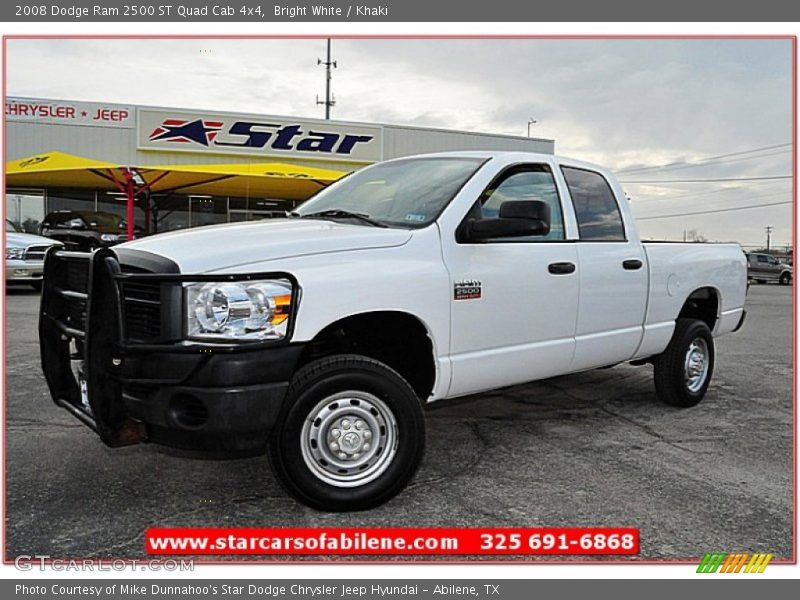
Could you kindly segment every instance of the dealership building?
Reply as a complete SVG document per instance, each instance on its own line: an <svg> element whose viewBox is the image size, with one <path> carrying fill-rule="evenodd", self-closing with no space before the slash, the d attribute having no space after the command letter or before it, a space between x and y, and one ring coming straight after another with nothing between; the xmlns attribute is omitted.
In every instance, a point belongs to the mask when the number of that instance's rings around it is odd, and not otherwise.
<svg viewBox="0 0 800 600"><path fill-rule="evenodd" d="M10 97L5 99L6 182L6 217L23 229L34 233L46 214L57 210L98 211L118 214L145 232L153 233L210 224L269 218L283 213L347 173L377 161L422 153L458 150L504 150L554 153L554 140L429 128L252 114L47 99Z"/></svg>

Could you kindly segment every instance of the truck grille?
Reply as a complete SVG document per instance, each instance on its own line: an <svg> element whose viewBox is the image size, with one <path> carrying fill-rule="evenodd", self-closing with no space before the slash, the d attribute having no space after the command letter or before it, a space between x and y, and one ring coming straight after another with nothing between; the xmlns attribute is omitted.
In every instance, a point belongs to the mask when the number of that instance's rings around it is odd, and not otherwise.
<svg viewBox="0 0 800 600"><path fill-rule="evenodd" d="M53 258L46 275L52 285L52 295L56 297L48 300L49 314L76 335L83 337L87 330L87 305L90 300L93 307L116 305L116 300L113 296L112 287L93 285L89 292L90 255L59 251ZM161 340L162 283L143 279L123 279L117 283L122 307L112 309L117 313L121 309L124 341L147 343ZM147 274L147 271L121 264L123 274Z"/></svg>
<svg viewBox="0 0 800 600"><path fill-rule="evenodd" d="M46 253L50 246L46 245L34 245L27 248L23 258L29 261L43 261Z"/></svg>
<svg viewBox="0 0 800 600"><path fill-rule="evenodd" d="M88 291L89 260L65 260L64 279L58 290L65 302L65 325L78 331L85 332L86 328L87 302L86 295Z"/></svg>
<svg viewBox="0 0 800 600"><path fill-rule="evenodd" d="M124 320L126 337L131 341L146 342L158 340L161 335L161 283L139 280L128 280L122 282L121 286L124 308Z"/></svg>
<svg viewBox="0 0 800 600"><path fill-rule="evenodd" d="M84 293L86 293L88 289L89 261L84 261L66 260L66 279L67 289Z"/></svg>

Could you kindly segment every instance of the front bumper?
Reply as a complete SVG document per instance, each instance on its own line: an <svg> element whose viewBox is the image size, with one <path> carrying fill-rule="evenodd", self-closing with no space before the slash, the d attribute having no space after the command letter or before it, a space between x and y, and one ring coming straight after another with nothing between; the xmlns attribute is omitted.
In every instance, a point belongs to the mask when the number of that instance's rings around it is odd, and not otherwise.
<svg viewBox="0 0 800 600"><path fill-rule="evenodd" d="M6 283L31 283L41 281L43 277L44 267L44 261L11 260L6 260L5 269L6 279Z"/></svg>
<svg viewBox="0 0 800 600"><path fill-rule="evenodd" d="M40 344L43 370L54 400L96 431L107 445L117 446L146 441L179 448L220 453L251 453L264 449L304 346L282 342L243 344L187 344L180 336L181 281L188 278L156 256L137 256L137 266L121 264L110 250L99 250L91 254L51 251L46 258L40 320Z"/></svg>
<svg viewBox="0 0 800 600"><path fill-rule="evenodd" d="M298 344L233 354L173 354L169 352L125 356L118 367L122 401L127 416L145 425L147 440L164 445L186 449L217 452L249 452L263 449L282 404L291 378L303 347Z"/></svg>

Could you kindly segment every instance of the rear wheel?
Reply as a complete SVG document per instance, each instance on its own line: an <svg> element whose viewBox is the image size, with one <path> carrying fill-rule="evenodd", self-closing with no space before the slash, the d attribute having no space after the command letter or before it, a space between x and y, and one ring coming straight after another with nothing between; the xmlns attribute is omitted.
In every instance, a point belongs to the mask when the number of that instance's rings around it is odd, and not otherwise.
<svg viewBox="0 0 800 600"><path fill-rule="evenodd" d="M270 442L270 459L276 476L289 493L305 504L317 509L337 512L368 509L386 502L402 490L416 473L424 453L425 437L424 419L420 402L410 385L396 372L379 361L356 355L340 355L315 361L302 368L294 377Z"/></svg>
<svg viewBox="0 0 800 600"><path fill-rule="evenodd" d="M714 341L708 326L702 321L694 319L678 319L673 336L667 348L654 362L654 372L656 392L661 401L672 406L689 407L696 405L703 399L709 385L713 372L715 356Z"/></svg>

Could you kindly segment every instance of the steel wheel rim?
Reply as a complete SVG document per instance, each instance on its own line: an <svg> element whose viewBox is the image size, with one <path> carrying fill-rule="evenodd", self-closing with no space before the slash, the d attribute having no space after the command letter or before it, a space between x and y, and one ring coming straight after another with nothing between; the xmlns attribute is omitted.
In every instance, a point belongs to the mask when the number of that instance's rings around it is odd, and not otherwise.
<svg viewBox="0 0 800 600"><path fill-rule="evenodd" d="M318 479L336 487L348 488L362 486L374 480L386 471L396 454L398 437L397 422L393 413L382 399L368 392L351 390L338 393L327 397L318 403L309 413L303 425L300 438L302 456L309 469Z"/></svg>
<svg viewBox="0 0 800 600"><path fill-rule="evenodd" d="M685 356L684 367L684 371L685 385L690 392L696 393L702 388L706 381L708 374L710 363L709 347L705 339L697 337L690 343Z"/></svg>

